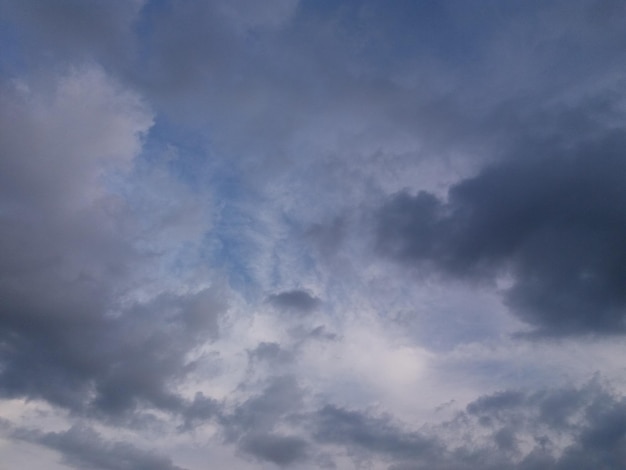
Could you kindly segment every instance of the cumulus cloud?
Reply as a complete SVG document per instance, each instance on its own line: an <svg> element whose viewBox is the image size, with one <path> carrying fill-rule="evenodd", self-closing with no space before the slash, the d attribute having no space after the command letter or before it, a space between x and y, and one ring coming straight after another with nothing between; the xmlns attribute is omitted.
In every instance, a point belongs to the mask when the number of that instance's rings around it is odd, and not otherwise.
<svg viewBox="0 0 626 470"><path fill-rule="evenodd" d="M306 459L308 443L302 437L292 434L287 434L279 429L290 422L295 422L303 404L305 394L293 376L279 376L271 379L266 387L258 394L254 395L237 407L232 414L223 416L222 420L226 437L230 441L236 442L238 449L249 454L262 461L268 461L283 466Z"/></svg>
<svg viewBox="0 0 626 470"><path fill-rule="evenodd" d="M623 135L617 133L565 150L548 145L528 149L528 154L487 167L476 176L457 183L449 190L447 202L425 191L415 194L401 193L393 197L381 208L378 218L377 246L380 252L402 263L468 281L495 280L499 277L511 276L513 285L505 291L506 301L517 314L541 333L560 335L588 333L622 333L625 327L626 299L622 286L626 280L626 253L621 242L626 219L623 186L619 176L626 170L622 153Z"/></svg>
<svg viewBox="0 0 626 470"><path fill-rule="evenodd" d="M417 431L408 429L386 416L381 416L371 412L350 410L332 405L327 405L309 416L314 438L323 445L345 447L356 462L387 462L389 468L407 470L438 469L461 470L474 468L518 470L604 467L611 470L620 468L624 458L623 443L626 438L625 405L623 397L593 380L584 386L532 391L508 390L481 397L471 403L451 421L423 427Z"/></svg>
<svg viewBox="0 0 626 470"><path fill-rule="evenodd" d="M142 137L152 125L153 116L138 96L125 90L96 66L72 68L66 73L52 78L48 83L42 83L43 79L4 81L2 85L2 146L6 156L2 161L2 196L5 204L28 204L31 209L53 205L56 210L76 209L93 203L103 195L104 176L107 171L128 171L141 148Z"/></svg>
<svg viewBox="0 0 626 470"><path fill-rule="evenodd" d="M0 391L3 396L43 399L74 411L118 414L146 405L178 412L184 403L169 386L193 367L187 355L198 345L217 337L219 317L226 309L223 296L213 288L183 293L162 292L143 299L128 295L129 286L142 280L149 265L155 265L140 245L142 231L126 201L110 187L116 175L129 175L142 147L141 138L151 124L151 115L134 94L121 90L99 68L85 68L57 78L53 85L5 84L2 111L2 212L3 228L0 235L3 244L1 293L4 300L0 312L2 348L0 353L2 385Z"/></svg>
<svg viewBox="0 0 626 470"><path fill-rule="evenodd" d="M362 412L348 410L329 405L316 412L314 419L316 426L315 436L321 442L333 445L343 445L358 453L370 454L379 458L397 460L408 460L425 463L433 460L441 451L437 440L419 433L404 431L388 419L375 417Z"/></svg>
<svg viewBox="0 0 626 470"><path fill-rule="evenodd" d="M307 442L297 437L289 436L283 436L270 433L256 434L247 434L242 440L240 444L242 450L250 454L255 456L262 461L272 462L277 465L283 467L306 459L306 454Z"/></svg>
<svg viewBox="0 0 626 470"><path fill-rule="evenodd" d="M467 414L473 418L478 418L478 425L487 430L498 451L506 450L507 445L503 445L503 436L520 443L516 458L506 468L544 468L548 469L602 467L609 469L619 468L624 458L622 446L626 433L624 419L624 398L594 381L580 388L565 388L530 392L510 391L482 397L467 406Z"/></svg>
<svg viewBox="0 0 626 470"><path fill-rule="evenodd" d="M160 455L154 450L144 450L127 443L119 441L108 441L91 428L82 426L74 426L66 431L43 433L37 430L19 429L14 432L16 438L41 444L57 451L62 455L63 462L74 468L102 470L185 470L173 464L169 458Z"/></svg>

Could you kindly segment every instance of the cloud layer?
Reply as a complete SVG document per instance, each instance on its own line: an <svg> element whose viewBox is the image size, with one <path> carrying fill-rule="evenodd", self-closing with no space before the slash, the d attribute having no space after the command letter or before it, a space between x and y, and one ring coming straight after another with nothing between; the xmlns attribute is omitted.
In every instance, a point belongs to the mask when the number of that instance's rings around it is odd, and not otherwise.
<svg viewBox="0 0 626 470"><path fill-rule="evenodd" d="M624 0L556 0L549 2L413 2L274 0L268 2L137 0L127 2L0 0L0 371L0 440L4 468L196 470L208 466L240 470L281 468L503 470L623 469L626 456L626 379L622 363L626 308L625 80Z"/></svg>

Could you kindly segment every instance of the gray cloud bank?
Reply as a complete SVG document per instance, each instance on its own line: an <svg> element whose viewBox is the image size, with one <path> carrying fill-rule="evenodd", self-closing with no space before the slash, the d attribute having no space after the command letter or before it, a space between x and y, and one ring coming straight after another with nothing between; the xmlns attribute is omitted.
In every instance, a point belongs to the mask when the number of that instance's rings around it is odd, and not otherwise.
<svg viewBox="0 0 626 470"><path fill-rule="evenodd" d="M508 391L482 397L472 403L452 421L433 428L424 427L419 432L408 432L385 417L373 417L366 414L329 406L319 411L315 417L319 441L332 444L342 444L366 461L374 456L387 460L393 470L445 469L450 470L480 469L525 470L556 470L597 468L620 469L626 457L626 400L593 381L584 387L542 390L532 392Z"/></svg>
<svg viewBox="0 0 626 470"><path fill-rule="evenodd" d="M18 429L14 433L14 437L21 440L40 444L57 451L62 455L64 463L76 468L95 470L186 470L180 467L173 465L170 459L161 455L155 450L142 450L131 444L119 441L109 441L91 428L77 425L65 431L44 433L37 430Z"/></svg>
<svg viewBox="0 0 626 470"><path fill-rule="evenodd" d="M444 423L419 425L417 430L410 430L389 416L328 404L312 413L300 411L304 392L289 378L280 378L268 386L264 392L241 406L226 422L241 450L261 460L284 466L291 464L313 462L325 469L334 450L341 449L352 459L361 464L384 462L392 469L500 470L554 470L599 468L614 470L622 468L626 453L626 399L595 380L581 386L530 391L510 390L483 396L471 403L453 419ZM276 434L275 427L281 423L290 423L295 430L292 435Z"/></svg>
<svg viewBox="0 0 626 470"><path fill-rule="evenodd" d="M420 424L413 430L388 415L327 404L313 412L302 410L306 392L291 377L283 376L272 380L265 389L231 411L221 408L218 412L225 440L235 444L238 450L259 462L268 462L280 467L312 465L316 468L337 468L333 461L339 455L345 455L357 465L383 464L394 470L497 470L580 470L592 468L620 470L626 457L626 399L595 379L582 386L534 390L507 390L483 396L472 402L451 420L442 423ZM97 470L146 469L180 470L171 461L152 450L144 450L131 444L107 439L85 425L76 425L66 431L44 432L34 429L10 427L6 423L15 439L41 444L60 453L68 465ZM285 433L286 424L292 430Z"/></svg>

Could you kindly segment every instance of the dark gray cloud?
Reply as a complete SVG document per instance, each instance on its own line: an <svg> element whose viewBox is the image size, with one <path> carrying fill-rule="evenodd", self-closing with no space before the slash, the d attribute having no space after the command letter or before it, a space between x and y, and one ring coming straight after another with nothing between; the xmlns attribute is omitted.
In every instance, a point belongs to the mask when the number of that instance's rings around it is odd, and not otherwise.
<svg viewBox="0 0 626 470"><path fill-rule="evenodd" d="M74 468L89 470L185 470L173 464L170 459L161 455L155 450L144 450L126 442L105 440L99 433L88 427L76 425L66 431L44 433L37 430L18 429L14 433L15 438L43 445L59 452L64 463Z"/></svg>
<svg viewBox="0 0 626 470"><path fill-rule="evenodd" d="M311 339L315 339L327 341L335 341L338 339L338 335L329 331L324 325L320 325L305 333L305 339L309 338Z"/></svg>
<svg viewBox="0 0 626 470"><path fill-rule="evenodd" d="M306 290L294 289L296 290L287 291L276 294L273 294L268 297L268 302L279 309L289 312L300 313L308 313L318 308L321 303L320 299L314 296Z"/></svg>
<svg viewBox="0 0 626 470"><path fill-rule="evenodd" d="M341 446L347 449L355 460L381 459L390 463L390 468L396 470L497 470L555 470L597 468L616 470L622 467L626 454L624 448L626 441L626 400L593 380L585 386L534 391L511 390L484 396L469 404L466 409L451 421L440 425L425 427L419 432L405 430L389 418L328 405L309 417L316 441L325 445Z"/></svg>
<svg viewBox="0 0 626 470"><path fill-rule="evenodd" d="M272 378L262 392L253 396L238 406L233 413L222 417L221 421L225 438L229 442L235 442L239 450L262 461L269 461L281 466L308 459L308 444L305 439L297 435L289 435L277 430L281 425L296 424L299 420L298 415L302 410L304 391L298 384L293 376L281 376Z"/></svg>
<svg viewBox="0 0 626 470"><path fill-rule="evenodd" d="M626 400L595 381L583 387L548 390L533 392L504 392L481 398L468 406L467 411L470 416L479 417L479 426L495 431L492 438L498 447L502 444L503 431L508 434L507 440L516 434L534 440L534 449L516 464L511 463L505 468L526 469L567 469L604 468L611 470L621 468L626 457L624 446L626 442ZM559 450L557 442L564 436L572 442Z"/></svg>
<svg viewBox="0 0 626 470"><path fill-rule="evenodd" d="M349 410L331 405L327 405L316 413L312 418L315 439L322 443L344 446L356 454L375 456L394 460L410 460L416 462L425 462L432 461L443 450L437 440L419 433L404 431L389 419L374 417L362 412Z"/></svg>
<svg viewBox="0 0 626 470"><path fill-rule="evenodd" d="M22 397L42 399L75 411L120 415L143 406L151 406L172 411L181 411L185 403L169 388L193 369L193 364L186 362L186 354L197 345L211 339L216 333L216 319L221 309L214 293L206 291L190 297L161 297L146 305L137 306L113 318L106 316L107 305L102 292L91 292L86 286L78 293L75 286L54 283L51 288L63 293L60 297L39 289L37 296L6 288L1 291L5 301L1 310L2 324L0 361L2 365L0 393L5 397Z"/></svg>
<svg viewBox="0 0 626 470"><path fill-rule="evenodd" d="M308 443L304 440L300 438L291 436L286 436L270 433L250 433L245 435L239 443L240 449L245 452L256 457L261 460L271 462L281 466L287 466L296 462L306 460Z"/></svg>
<svg viewBox="0 0 626 470"><path fill-rule="evenodd" d="M205 396L202 392L197 392L194 397L193 401L187 403L182 411L183 423L178 429L182 431L187 431L191 430L197 425L205 423L211 419L220 417L223 409L223 404L216 400Z"/></svg>
<svg viewBox="0 0 626 470"><path fill-rule="evenodd" d="M513 158L488 166L476 176L457 183L450 189L445 202L430 193L420 192L414 196L404 193L396 195L383 206L378 217L378 250L407 265L457 278L473 281L493 280L499 276L511 275L514 283L505 293L506 301L518 316L542 333L554 335L589 333L613 334L626 332L626 252L623 241L626 236L626 196L622 175L626 174L626 160L623 154L625 139L623 133L615 132L574 146L547 144L526 147Z"/></svg>

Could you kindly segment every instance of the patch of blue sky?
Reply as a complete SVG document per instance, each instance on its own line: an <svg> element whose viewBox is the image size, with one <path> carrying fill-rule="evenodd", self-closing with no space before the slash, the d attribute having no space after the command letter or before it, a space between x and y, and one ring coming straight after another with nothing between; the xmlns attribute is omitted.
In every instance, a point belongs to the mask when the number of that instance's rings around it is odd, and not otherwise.
<svg viewBox="0 0 626 470"><path fill-rule="evenodd" d="M259 294L260 285L255 264L262 252L262 247L258 245L258 241L254 235L262 230L261 222L252 216L242 207L231 201L223 204L212 231L207 237L206 241L210 247L207 253L207 261L210 265L226 272L231 286L243 295L247 300L256 299Z"/></svg>
<svg viewBox="0 0 626 470"><path fill-rule="evenodd" d="M172 175L183 181L193 189L199 190L204 183L204 177L208 169L208 165L211 161L210 140L207 133L187 129L176 125L166 117L158 114L145 140L144 150L140 156L147 164L164 163Z"/></svg>
<svg viewBox="0 0 626 470"><path fill-rule="evenodd" d="M158 116L145 139L143 151L138 157L134 173L129 177L131 181L141 179L142 173L159 166L164 169L170 177L181 183L193 194L207 202L206 211L212 213L210 227L204 235L199 247L181 245L167 264L171 275L176 275L196 263L203 263L207 266L227 273L231 286L241 292L244 297L257 295L258 285L254 265L263 249L258 242L266 228L261 220L249 209L262 203L262 198L243 181L237 160L216 157L207 132L194 131L177 126L164 116ZM108 182L110 189L134 205L139 205L136 209L137 213L145 212L144 198L132 194L138 187L121 178L111 177ZM161 198L165 196L155 194L154 197Z"/></svg>
<svg viewBox="0 0 626 470"><path fill-rule="evenodd" d="M141 179L148 172L156 168L166 168L169 175L173 176L191 187L196 181L197 170L204 146L199 136L194 136L177 129L161 117L156 115L153 125L143 137L141 151L135 158L133 168L130 173L123 171L109 171L103 175L103 183L109 192L123 198L130 203L133 199L132 193L136 190L134 183Z"/></svg>
<svg viewBox="0 0 626 470"><path fill-rule="evenodd" d="M21 39L15 24L5 21L0 18L0 43L4 45L0 54L0 74L5 77L12 78L19 76L27 69L27 56L24 52Z"/></svg>

